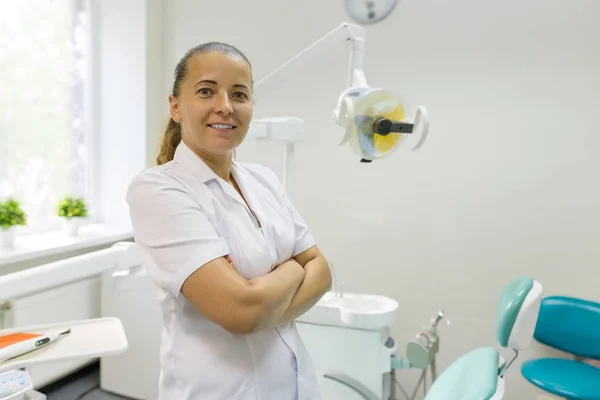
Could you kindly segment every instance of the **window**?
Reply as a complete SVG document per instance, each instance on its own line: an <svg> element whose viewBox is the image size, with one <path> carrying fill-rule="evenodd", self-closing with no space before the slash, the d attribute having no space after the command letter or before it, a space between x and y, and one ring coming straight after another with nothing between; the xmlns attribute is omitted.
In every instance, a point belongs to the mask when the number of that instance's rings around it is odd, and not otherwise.
<svg viewBox="0 0 600 400"><path fill-rule="evenodd" d="M21 202L28 216L27 232L54 230L58 223L54 208L59 199L67 195L91 197L90 169L89 110L89 14L87 0L21 0L0 2L0 200L10 196Z"/></svg>

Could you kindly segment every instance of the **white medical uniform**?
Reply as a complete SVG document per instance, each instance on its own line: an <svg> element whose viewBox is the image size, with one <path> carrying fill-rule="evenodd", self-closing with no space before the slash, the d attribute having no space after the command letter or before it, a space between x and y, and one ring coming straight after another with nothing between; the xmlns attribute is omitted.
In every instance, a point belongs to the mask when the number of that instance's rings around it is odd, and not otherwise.
<svg viewBox="0 0 600 400"><path fill-rule="evenodd" d="M159 400L320 400L318 384L311 360L293 322L281 327L245 334L230 333L198 312L180 292L181 285L193 272L206 263L221 256L230 255L243 277L248 279L266 274L274 267L313 246L315 242L305 223L288 199L276 176L270 169L258 165L233 162L232 173L250 207L232 186L214 173L200 158L182 142L177 148L173 161L147 169L134 178L127 193L135 239L141 250L145 267L156 286L164 323L161 347L161 373L159 385Z"/></svg>

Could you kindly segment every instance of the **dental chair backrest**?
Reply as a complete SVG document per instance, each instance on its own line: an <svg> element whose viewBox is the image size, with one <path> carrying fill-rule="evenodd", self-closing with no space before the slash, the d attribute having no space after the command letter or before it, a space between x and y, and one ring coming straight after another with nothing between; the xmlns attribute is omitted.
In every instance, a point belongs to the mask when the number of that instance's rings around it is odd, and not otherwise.
<svg viewBox="0 0 600 400"><path fill-rule="evenodd" d="M541 284L528 276L522 276L516 278L505 287L502 293L498 307L496 333L497 341L502 347L509 348L519 351L529 348L533 338L540 308L543 290Z"/></svg>
<svg viewBox="0 0 600 400"><path fill-rule="evenodd" d="M548 296L542 302L534 337L538 342L580 357L600 360L600 303L572 297L560 296Z"/></svg>
<svg viewBox="0 0 600 400"><path fill-rule="evenodd" d="M497 307L496 339L501 346L514 349L516 353L514 358L500 364L500 354L494 347L490 346L481 347L468 352L452 363L432 385L425 400L496 400L503 399L504 393L504 374L518 355L518 351L528 348L532 341L540 306L542 295L542 285L529 276L520 276L509 282L502 291Z"/></svg>
<svg viewBox="0 0 600 400"><path fill-rule="evenodd" d="M503 375L510 366L516 357L499 365L500 354L493 346L486 346L472 350L453 362L433 384L425 400L498 400L503 398L504 388ZM498 305L496 330L498 343L503 347L509 347L517 351L528 348L532 341L540 306L542 294L542 285L529 276L521 276L514 279L505 286L501 294Z"/></svg>

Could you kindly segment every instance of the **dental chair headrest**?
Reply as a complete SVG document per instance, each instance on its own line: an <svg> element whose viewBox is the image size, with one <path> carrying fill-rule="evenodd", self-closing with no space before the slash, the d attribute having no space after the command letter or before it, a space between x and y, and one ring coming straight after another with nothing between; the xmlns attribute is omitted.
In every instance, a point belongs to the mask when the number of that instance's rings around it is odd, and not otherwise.
<svg viewBox="0 0 600 400"><path fill-rule="evenodd" d="M530 347L537 321L543 292L542 285L529 276L520 276L511 281L503 290L498 307L496 331L498 343L502 346L511 348L517 350L524 350Z"/></svg>

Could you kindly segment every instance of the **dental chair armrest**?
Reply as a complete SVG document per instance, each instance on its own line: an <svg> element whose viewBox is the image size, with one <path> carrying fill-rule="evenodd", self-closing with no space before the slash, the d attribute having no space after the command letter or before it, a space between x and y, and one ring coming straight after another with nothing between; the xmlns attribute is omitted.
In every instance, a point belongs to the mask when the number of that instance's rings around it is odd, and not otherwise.
<svg viewBox="0 0 600 400"><path fill-rule="evenodd" d="M383 400L379 398L379 397L363 384L359 381L343 373L333 372L324 373L324 377L338 382L352 389L360 395L366 400Z"/></svg>

